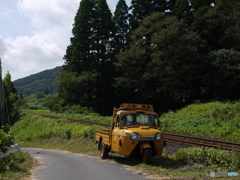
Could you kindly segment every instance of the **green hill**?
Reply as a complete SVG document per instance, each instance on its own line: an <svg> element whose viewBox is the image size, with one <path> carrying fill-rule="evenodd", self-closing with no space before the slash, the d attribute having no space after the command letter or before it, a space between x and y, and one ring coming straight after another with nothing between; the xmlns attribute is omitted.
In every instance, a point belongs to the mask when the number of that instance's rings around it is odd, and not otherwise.
<svg viewBox="0 0 240 180"><path fill-rule="evenodd" d="M43 91L47 88L48 89L50 94L53 94L59 91L58 90L57 86L53 83L58 79L58 76L56 72L60 71L62 68L62 66L52 69L43 71L29 76L24 78L19 79L14 81L15 88L16 88L19 94L30 94Z"/></svg>

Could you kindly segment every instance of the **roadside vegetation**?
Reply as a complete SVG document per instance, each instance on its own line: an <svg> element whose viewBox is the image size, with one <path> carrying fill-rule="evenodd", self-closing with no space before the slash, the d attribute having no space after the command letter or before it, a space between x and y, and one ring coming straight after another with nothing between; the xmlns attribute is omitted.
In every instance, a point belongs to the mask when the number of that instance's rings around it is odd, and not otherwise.
<svg viewBox="0 0 240 180"><path fill-rule="evenodd" d="M191 104L197 99L204 102L219 100L239 100L240 82L239 76L240 70L239 21L240 15L239 10L240 2L232 0L226 1L222 0L210 1L206 0L203 4L193 0L184 5L183 1L170 0L166 1L139 1L133 0L130 7L122 0L117 5L113 16L106 2L82 0L75 18L72 31L73 36L64 56L64 67L31 76L26 79L16 81L20 94L16 91L9 72L4 80L8 107L12 124L15 123L12 129L16 141L23 147L35 147L60 149L97 155L96 144L92 141L95 129L105 129L100 126L89 126L69 123L67 118L99 122L109 124L112 117L99 116L112 114L112 105L126 99L130 102L151 102L159 112L163 113L171 109L175 110L187 106L181 110L164 113L161 117L162 123L168 123L169 127L167 131L177 133L223 139L240 143L240 102L215 102L203 104ZM239 171L239 161L240 157L238 153L198 148L180 149L174 154L169 155L166 150L162 157L154 159L152 165L141 164L138 160L123 157L112 154L112 160L162 176L167 176L175 178L184 177L195 179L208 179L210 171L220 172ZM37 112L44 112L60 116L61 119L54 120L40 117L22 112L18 115L19 109L25 109ZM3 173L12 170L7 162ZM57 80L57 86L52 86L52 82ZM60 70L59 74L55 75L53 71ZM11 162L15 159L10 157ZM51 95L56 92L60 94ZM28 159L25 155L23 159Z"/></svg>
<svg viewBox="0 0 240 180"><path fill-rule="evenodd" d="M31 110L31 111L44 113L61 116L61 119L53 119L45 118L27 113L21 113L21 118L12 128L16 141L23 147L30 147L52 149L65 150L78 153L85 153L94 156L99 156L99 152L96 145L93 140L95 129L107 129L104 127L95 125L89 126L76 123L69 123L68 118L87 120L109 124L112 117L104 117L90 111L81 114L73 112L76 107L72 107L64 113L52 113L48 110ZM130 157L125 157L110 153L110 160L129 166L131 170L136 171L140 170L140 173L144 173L159 177L165 177L178 178L183 177L191 179L211 179L210 172L240 172L240 154L237 152L231 152L222 150L198 148L194 147L178 149L174 154L168 153L168 145L162 156L154 158L150 165L142 164L138 159ZM177 133L207 136L215 138L227 139L238 142L239 136L237 133L239 129L239 113L237 110L240 105L239 102L229 102L225 103L217 102L202 104L194 104L175 112L169 112L162 115L161 119L162 123L167 122L169 127L168 131ZM211 126L211 134L203 133L209 131ZM201 130L206 130L204 131L200 134Z"/></svg>
<svg viewBox="0 0 240 180"><path fill-rule="evenodd" d="M18 140L26 142L33 141L41 139L58 138L68 139L77 138L75 139L82 138L92 138L94 137L94 133L96 129L104 129L104 127L96 125L90 126L88 126L76 123L69 123L69 121L68 120L64 118L56 120L57 119L51 119L29 114L25 114L22 119L15 124L12 129L15 136L16 140Z"/></svg>
<svg viewBox="0 0 240 180"><path fill-rule="evenodd" d="M29 153L25 152L19 152L15 153L11 153L7 156L0 158L0 178L1 180L10 179L21 179L21 178L29 175L31 170L34 165L35 160L33 159ZM4 153L8 152L6 147L9 147L14 144L14 137L9 127L10 126L4 126L3 129L0 129L0 151Z"/></svg>
<svg viewBox="0 0 240 180"><path fill-rule="evenodd" d="M164 123L168 123L168 131L183 134L215 138L232 141L233 142L240 142L240 110L239 112L240 106L240 101L236 102L214 102L202 104L193 104L175 112L171 111L162 115L160 120Z"/></svg>
<svg viewBox="0 0 240 180"><path fill-rule="evenodd" d="M2 169L0 171L0 179L3 180L18 180L24 177L26 177L30 175L31 173L29 172L33 169L32 168L36 166L37 161L27 152L19 152L15 154L11 154L6 158L3 160L8 162L9 163L4 162L4 167L1 164L1 168L4 168Z"/></svg>

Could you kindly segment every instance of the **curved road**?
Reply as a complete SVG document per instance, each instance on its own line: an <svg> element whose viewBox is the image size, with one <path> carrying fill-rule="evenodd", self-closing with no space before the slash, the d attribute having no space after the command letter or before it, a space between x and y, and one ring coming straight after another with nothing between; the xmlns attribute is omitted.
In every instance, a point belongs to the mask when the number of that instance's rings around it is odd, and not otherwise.
<svg viewBox="0 0 240 180"><path fill-rule="evenodd" d="M125 179L137 180L146 179L146 176L139 174L134 174L126 169L123 165L117 163L113 163L95 158L90 157L82 155L75 154L59 151L38 149L22 148L22 151L28 151L31 155L35 157L39 157L43 163L43 167L34 174L34 178L38 180L127 180Z"/></svg>

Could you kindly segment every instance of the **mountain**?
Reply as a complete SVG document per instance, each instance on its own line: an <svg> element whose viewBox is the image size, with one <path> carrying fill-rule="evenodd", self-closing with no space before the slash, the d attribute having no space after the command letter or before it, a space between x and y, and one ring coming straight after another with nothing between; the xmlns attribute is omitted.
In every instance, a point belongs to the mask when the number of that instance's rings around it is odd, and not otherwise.
<svg viewBox="0 0 240 180"><path fill-rule="evenodd" d="M47 70L28 76L24 78L18 79L13 82L15 87L17 90L19 94L30 94L38 92L43 92L46 88L48 89L50 94L54 94L54 93L58 92L58 87L53 83L58 79L58 75L57 72L61 70L64 67L60 66L53 69Z"/></svg>

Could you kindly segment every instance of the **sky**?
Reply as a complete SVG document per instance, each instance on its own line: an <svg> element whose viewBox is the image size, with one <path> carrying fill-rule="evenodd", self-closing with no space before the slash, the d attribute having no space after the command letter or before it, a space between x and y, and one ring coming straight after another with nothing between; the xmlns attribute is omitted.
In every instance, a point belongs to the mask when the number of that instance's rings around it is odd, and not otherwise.
<svg viewBox="0 0 240 180"><path fill-rule="evenodd" d="M67 47L70 43L70 39L72 36L72 30L75 16L81 0L0 0L0 56L2 64L2 77L4 78L8 71L11 75L12 81L49 69L51 69L64 64L63 56L64 56ZM107 0L108 5L112 12L113 13L116 7L118 0ZM131 0L125 0L129 7Z"/></svg>

